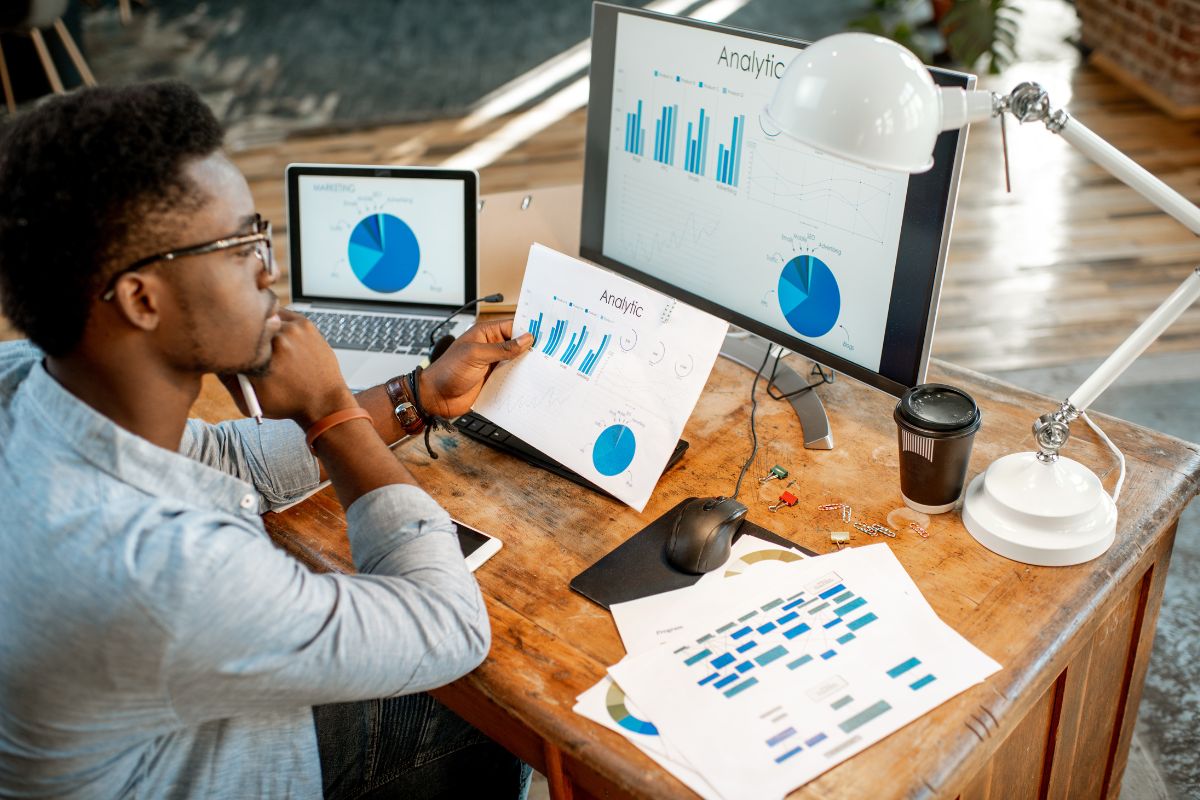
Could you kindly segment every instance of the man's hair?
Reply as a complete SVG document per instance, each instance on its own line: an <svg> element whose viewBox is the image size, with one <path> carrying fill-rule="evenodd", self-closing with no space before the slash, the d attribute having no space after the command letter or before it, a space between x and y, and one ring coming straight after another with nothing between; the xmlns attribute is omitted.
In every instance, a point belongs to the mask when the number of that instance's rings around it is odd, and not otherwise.
<svg viewBox="0 0 1200 800"><path fill-rule="evenodd" d="M11 322L49 355L67 355L80 343L91 304L110 275L122 266L109 262L128 253L152 222L197 201L183 171L188 161L218 152L223 138L219 122L194 90L179 82L159 82L124 87L87 89L50 100L18 118L0 138L0 304Z"/></svg>

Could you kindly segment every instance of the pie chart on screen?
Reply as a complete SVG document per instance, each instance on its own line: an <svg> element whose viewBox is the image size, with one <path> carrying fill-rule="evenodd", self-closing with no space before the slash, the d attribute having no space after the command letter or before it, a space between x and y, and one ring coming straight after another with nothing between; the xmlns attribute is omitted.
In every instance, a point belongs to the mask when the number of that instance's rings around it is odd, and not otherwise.
<svg viewBox="0 0 1200 800"><path fill-rule="evenodd" d="M376 292L391 293L403 289L410 284L417 274L420 262L420 245L410 226L396 216L385 213L375 213L363 218L354 228L349 238L348 257L353 273L364 286Z"/></svg>
<svg viewBox="0 0 1200 800"><path fill-rule="evenodd" d="M819 258L809 255L800 255L785 263L778 282L778 298L782 312L788 323L802 336L819 337L829 332L836 324L840 310L840 292L838 284L830 268Z"/></svg>

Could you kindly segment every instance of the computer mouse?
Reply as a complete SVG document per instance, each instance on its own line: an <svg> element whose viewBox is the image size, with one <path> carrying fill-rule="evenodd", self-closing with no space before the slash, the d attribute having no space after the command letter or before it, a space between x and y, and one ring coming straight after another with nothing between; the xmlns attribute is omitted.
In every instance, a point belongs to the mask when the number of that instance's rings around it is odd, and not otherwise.
<svg viewBox="0 0 1200 800"><path fill-rule="evenodd" d="M718 497L692 498L684 504L677 513L667 543L665 552L668 563L677 570L692 574L703 574L721 566L729 557L733 538L747 513L747 507L732 498Z"/></svg>

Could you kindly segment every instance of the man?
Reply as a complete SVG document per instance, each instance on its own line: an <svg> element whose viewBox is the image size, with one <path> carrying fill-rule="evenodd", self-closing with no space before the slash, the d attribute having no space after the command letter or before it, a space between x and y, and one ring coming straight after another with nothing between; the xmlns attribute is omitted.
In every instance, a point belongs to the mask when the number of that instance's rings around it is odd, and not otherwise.
<svg viewBox="0 0 1200 800"><path fill-rule="evenodd" d="M398 384L396 399L379 387L354 396L347 389L330 348L307 320L277 307L269 226L256 217L246 181L221 152L220 126L194 92L179 83L84 91L51 101L14 122L0 146L0 298L6 315L31 341L0 345L0 771L2 796L358 797L385 791L398 796L517 796L528 769L423 693L478 666L491 644L487 615L477 585L465 567L450 520L385 446L433 416L466 412L493 364L528 350L530 337L511 340L511 322L475 326L433 366ZM347 511L348 535L359 576L316 575L269 543L258 514L303 495L317 484L324 470ZM234 373L250 373L265 415L285 422L208 425L186 419L206 373L218 373L235 392Z"/></svg>

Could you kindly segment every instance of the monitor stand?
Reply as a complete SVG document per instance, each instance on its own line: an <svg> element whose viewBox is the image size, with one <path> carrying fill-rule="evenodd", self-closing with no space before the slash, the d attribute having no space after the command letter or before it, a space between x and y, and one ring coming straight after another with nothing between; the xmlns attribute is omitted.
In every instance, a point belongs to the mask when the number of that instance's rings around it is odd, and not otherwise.
<svg viewBox="0 0 1200 800"><path fill-rule="evenodd" d="M814 389L791 396L788 400L798 417L802 428L805 449L831 450L834 446L828 418L820 398ZM731 334L726 336L720 355L753 371L757 371L763 363L766 354L771 345L761 337L751 334L735 336ZM807 386L807 382L790 367L781 362L776 373L774 384L782 394L789 394Z"/></svg>

